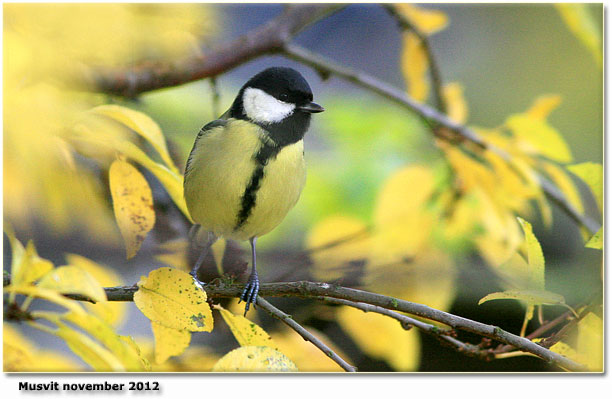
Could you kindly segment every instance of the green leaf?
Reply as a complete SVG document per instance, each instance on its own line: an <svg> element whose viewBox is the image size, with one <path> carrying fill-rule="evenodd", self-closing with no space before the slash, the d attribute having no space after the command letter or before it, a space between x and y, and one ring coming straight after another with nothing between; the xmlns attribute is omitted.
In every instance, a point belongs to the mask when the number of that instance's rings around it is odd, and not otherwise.
<svg viewBox="0 0 612 399"><path fill-rule="evenodd" d="M532 227L530 223L519 217L518 220L524 232L525 236L530 274L529 289L544 290L545 288L545 261L541 247L537 239L533 233Z"/></svg>
<svg viewBox="0 0 612 399"><path fill-rule="evenodd" d="M480 305L483 303L493 300L506 299L513 299L523 301L529 304L536 305L540 305L544 304L549 305L561 305L565 304L565 300L563 296L549 291L541 290L509 290L507 291L491 293L480 299L478 303Z"/></svg>
<svg viewBox="0 0 612 399"><path fill-rule="evenodd" d="M601 164L590 162L583 163L567 166L567 169L580 178L588 185L598 205L600 210L603 210L603 169Z"/></svg>
<svg viewBox="0 0 612 399"><path fill-rule="evenodd" d="M602 250L603 248L603 226L598 232L593 235L585 245L585 247Z"/></svg>

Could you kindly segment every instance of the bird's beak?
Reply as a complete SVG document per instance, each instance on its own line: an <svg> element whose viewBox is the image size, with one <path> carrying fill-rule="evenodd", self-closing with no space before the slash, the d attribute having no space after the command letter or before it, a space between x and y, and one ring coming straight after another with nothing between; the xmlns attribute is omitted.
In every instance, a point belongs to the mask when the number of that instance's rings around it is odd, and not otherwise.
<svg viewBox="0 0 612 399"><path fill-rule="evenodd" d="M299 110L310 113L319 113L324 111L323 107L313 102L311 102L297 107Z"/></svg>

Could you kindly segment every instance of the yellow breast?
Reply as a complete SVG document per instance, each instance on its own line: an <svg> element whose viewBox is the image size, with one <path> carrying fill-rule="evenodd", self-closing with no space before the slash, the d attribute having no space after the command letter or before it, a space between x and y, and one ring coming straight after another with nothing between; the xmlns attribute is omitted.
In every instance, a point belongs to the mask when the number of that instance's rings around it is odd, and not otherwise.
<svg viewBox="0 0 612 399"><path fill-rule="evenodd" d="M243 223L238 227L238 216L243 206L243 197L255 171L258 167L255 157L262 145L262 140L266 139L265 132L257 126L245 121L230 119L226 125L217 127L205 133L196 143L192 153L190 166L185 178L185 199L193 220L205 229L223 237L244 240L266 234L278 225L297 201L305 183L305 164L303 156L303 141L283 147L262 169L263 173L257 189L254 193L254 203Z"/></svg>

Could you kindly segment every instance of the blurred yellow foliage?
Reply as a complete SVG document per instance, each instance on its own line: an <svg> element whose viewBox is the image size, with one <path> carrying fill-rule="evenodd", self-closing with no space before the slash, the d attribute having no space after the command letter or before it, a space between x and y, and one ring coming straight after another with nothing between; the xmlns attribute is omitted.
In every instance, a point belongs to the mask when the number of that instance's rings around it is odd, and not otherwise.
<svg viewBox="0 0 612 399"><path fill-rule="evenodd" d="M83 367L73 360L65 355L56 351L42 350L36 347L31 341L26 338L23 332L9 324L4 323L3 328L3 372L72 372L83 371Z"/></svg>
<svg viewBox="0 0 612 399"><path fill-rule="evenodd" d="M371 243L370 235L364 222L356 218L343 215L333 215L318 223L311 229L307 237L306 244L310 251L314 264L312 270L313 277L319 281L332 281L340 279L350 272L352 267L352 262L366 260L369 254Z"/></svg>
<svg viewBox="0 0 612 399"><path fill-rule="evenodd" d="M373 216L374 222L372 229L368 230L363 222L346 216L337 215L324 220L314 226L307 239L315 262L314 270L327 280L349 270L346 266L350 261L361 260L365 262L364 278L361 283L366 290L428 305L443 310L449 307L455 295L455 280L457 272L450 256L435 247L430 238L439 215L435 207L430 206L438 186L436 175L431 169L423 166L415 165L399 169L388 178L378 193ZM371 356L385 360L396 370L406 371L415 370L419 365L420 345L417 334L405 331L397 321L371 313L343 307L336 313L344 330Z"/></svg>
<svg viewBox="0 0 612 399"><path fill-rule="evenodd" d="M448 24L448 16L443 12L439 10L425 8L406 3L394 4L394 6L398 12L406 18L421 32L428 35L435 33L445 28Z"/></svg>
<svg viewBox="0 0 612 399"><path fill-rule="evenodd" d="M402 69L408 88L408 92L411 97L417 101L423 102L427 99L429 92L429 82L427 79L427 74L429 66L427 55L419 38L414 33L406 32L403 36L404 48L401 59L402 65Z"/></svg>
<svg viewBox="0 0 612 399"><path fill-rule="evenodd" d="M443 94L447 109L448 117L458 123L466 123L468 116L468 106L464 94L464 88L460 83L456 82L447 83L443 88Z"/></svg>
<svg viewBox="0 0 612 399"><path fill-rule="evenodd" d="M4 108L4 214L18 229L29 229L33 221L46 223L61 234L81 229L95 232L96 240L114 245L118 243L116 230L97 168L106 168L107 164L85 166L75 161L75 149L71 129L84 111L105 101L104 96L72 91L65 84L73 76L86 74L89 67L127 66L142 60L153 61L170 60L199 54L198 44L212 36L218 25L209 5L197 4L8 4L4 6L4 90L3 94ZM86 154L100 160L99 147L90 145ZM116 128L104 131L111 136Z"/></svg>

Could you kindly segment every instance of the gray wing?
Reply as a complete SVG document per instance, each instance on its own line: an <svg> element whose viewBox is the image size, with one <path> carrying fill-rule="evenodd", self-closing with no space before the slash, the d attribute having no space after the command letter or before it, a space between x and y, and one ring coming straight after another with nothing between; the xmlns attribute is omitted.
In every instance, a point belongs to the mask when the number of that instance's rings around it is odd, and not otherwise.
<svg viewBox="0 0 612 399"><path fill-rule="evenodd" d="M219 127L224 127L229 121L225 119L218 119L213 121L212 121L205 125L200 131L197 136L195 140L194 145L187 160L185 170L185 178L190 171L192 159L193 154L199 140L209 132L213 129ZM221 116L223 118L227 113Z"/></svg>

